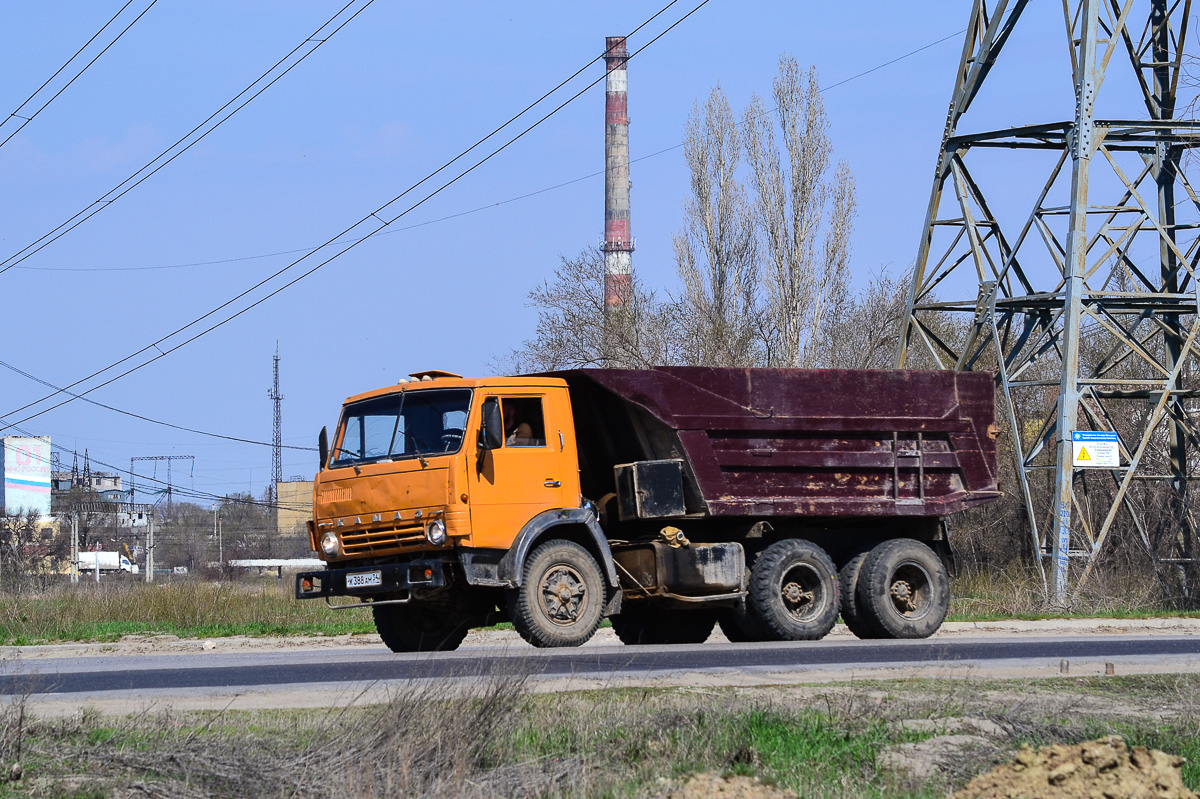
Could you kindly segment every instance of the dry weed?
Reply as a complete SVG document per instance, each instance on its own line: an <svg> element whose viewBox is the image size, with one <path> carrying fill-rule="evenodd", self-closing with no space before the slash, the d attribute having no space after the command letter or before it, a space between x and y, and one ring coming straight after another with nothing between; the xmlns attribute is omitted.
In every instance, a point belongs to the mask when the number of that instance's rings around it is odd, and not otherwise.
<svg viewBox="0 0 1200 799"><path fill-rule="evenodd" d="M993 619L1052 616L1061 615L1064 608L1050 605L1047 601L1041 576L1035 569L1014 563L1002 569L963 569L952 582L951 618ZM1173 611L1174 607L1155 575L1138 570L1099 567L1081 592L1065 610L1072 615L1121 616Z"/></svg>
<svg viewBox="0 0 1200 799"><path fill-rule="evenodd" d="M274 632L301 629L317 631L346 625L345 617L332 618L322 603L297 601L291 596L289 584L273 582L208 582L200 580L165 581L152 584L115 580L100 583L58 584L39 592L0 595L0 640L22 642L116 637L127 632L175 632L203 630L206 635L248 631Z"/></svg>

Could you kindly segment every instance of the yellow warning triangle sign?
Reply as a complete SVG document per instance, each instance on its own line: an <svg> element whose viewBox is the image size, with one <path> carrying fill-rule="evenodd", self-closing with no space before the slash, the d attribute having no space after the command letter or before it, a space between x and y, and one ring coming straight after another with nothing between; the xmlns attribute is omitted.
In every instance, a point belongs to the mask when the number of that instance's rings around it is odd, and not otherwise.
<svg viewBox="0 0 1200 799"><path fill-rule="evenodd" d="M1092 460L1085 447L1081 447L1077 459L1079 461L1088 461Z"/></svg>

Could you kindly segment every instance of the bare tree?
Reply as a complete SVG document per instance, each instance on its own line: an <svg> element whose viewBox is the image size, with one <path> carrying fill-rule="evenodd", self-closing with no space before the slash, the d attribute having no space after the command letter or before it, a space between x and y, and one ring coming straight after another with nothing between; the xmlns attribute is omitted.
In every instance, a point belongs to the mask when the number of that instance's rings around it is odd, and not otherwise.
<svg viewBox="0 0 1200 799"><path fill-rule="evenodd" d="M13 593L19 593L24 589L35 584L44 585L57 564L54 559L53 542L53 530L43 524L40 514L35 510L18 510L14 512L0 511L0 581L4 590Z"/></svg>
<svg viewBox="0 0 1200 799"><path fill-rule="evenodd" d="M842 292L831 299L826 322L811 351L820 366L841 369L891 369L902 320L907 311L905 288L911 279L909 271L896 278L885 269L880 269L858 293Z"/></svg>
<svg viewBox="0 0 1200 799"><path fill-rule="evenodd" d="M833 176L829 175L832 146L815 67L803 75L795 58L784 56L772 86L784 152L776 142L774 116L756 94L744 113L743 136L754 189L756 217L765 253L764 282L766 315L771 336L768 345L767 365L785 367L817 366L818 340L830 319L830 309L837 306L849 290L849 244L856 204L853 177L846 162L839 163Z"/></svg>
<svg viewBox="0 0 1200 799"><path fill-rule="evenodd" d="M672 362L670 309L665 306L635 278L623 309L618 313L605 315L604 256L597 248L589 247L574 258L563 258L553 277L529 292L529 304L538 309L538 323L534 339L491 365L503 373L535 372L566 368L603 367L618 364L632 368L643 368Z"/></svg>
<svg viewBox="0 0 1200 799"><path fill-rule="evenodd" d="M674 236L675 259L683 290L674 306L679 324L681 358L685 363L718 366L753 366L761 357L762 330L757 305L757 254L753 209L737 173L741 157L740 131L728 100L718 85L702 108L697 104L689 118L685 140L685 156L691 175L691 196L685 205L686 230Z"/></svg>
<svg viewBox="0 0 1200 799"><path fill-rule="evenodd" d="M672 363L719 366L827 366L844 359L834 350L847 329L844 315L863 310L849 288L850 239L856 203L853 177L847 164L830 165L831 147L815 69L803 74L794 58L784 57L773 85L783 151L777 144L776 122L755 96L740 122L719 86L692 111L685 136L685 156L691 176L691 194L684 207L685 227L672 238L680 286L669 302L662 302L635 280L627 305L619 314L605 314L602 253L592 248L562 262L552 278L530 293L530 304L539 309L536 337L493 365L500 371L514 373L574 367L623 365L637 368ZM880 298L872 296L862 301L877 304Z"/></svg>

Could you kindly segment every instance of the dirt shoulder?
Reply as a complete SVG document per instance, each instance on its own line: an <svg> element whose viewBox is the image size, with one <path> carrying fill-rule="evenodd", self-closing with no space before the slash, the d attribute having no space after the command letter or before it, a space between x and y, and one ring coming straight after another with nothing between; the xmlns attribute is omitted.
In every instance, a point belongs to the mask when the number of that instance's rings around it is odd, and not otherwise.
<svg viewBox="0 0 1200 799"><path fill-rule="evenodd" d="M148 636L126 636L117 642L95 643L76 643L0 648L0 660L24 660L48 658L154 654L174 654L206 651L259 653L333 650L357 647L377 648L383 645L375 633L331 636L256 637L239 636L204 639L185 639L170 635ZM1149 619L1057 619L1029 621L946 622L932 640L969 636L1010 636L1024 633L1041 636L1131 635L1200 635L1200 618L1153 618ZM514 630L472 630L461 648L505 648L525 645ZM586 646L615 646L621 645L611 629L601 629ZM826 640L854 640L854 636L840 623ZM709 643L727 643L718 628L710 638Z"/></svg>

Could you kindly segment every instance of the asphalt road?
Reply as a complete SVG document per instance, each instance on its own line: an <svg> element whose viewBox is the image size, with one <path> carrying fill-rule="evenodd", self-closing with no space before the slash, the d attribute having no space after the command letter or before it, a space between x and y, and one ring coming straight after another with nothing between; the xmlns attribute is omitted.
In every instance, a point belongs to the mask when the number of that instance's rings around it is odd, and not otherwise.
<svg viewBox="0 0 1200 799"><path fill-rule="evenodd" d="M1167 662L1200 669L1200 636L1124 635L1120 636L967 638L937 641L856 641L742 644L713 643L691 646L661 647L601 646L562 650L536 650L526 646L470 647L451 653L395 655L380 647L259 653L202 652L161 655L126 655L6 660L0 667L0 694L82 699L87 696L128 697L202 691L213 693L319 685L327 688L422 679L471 680L493 675L523 675L535 680L571 678L615 683L684 675L708 675L708 684L737 684L744 675L776 675L794 681L829 672L866 674L888 670L893 676L928 672L929 668L1024 666L1050 673L1064 660L1079 663L1105 661L1121 663L1124 674L1128 665Z"/></svg>

